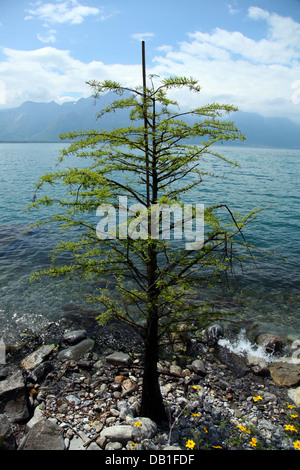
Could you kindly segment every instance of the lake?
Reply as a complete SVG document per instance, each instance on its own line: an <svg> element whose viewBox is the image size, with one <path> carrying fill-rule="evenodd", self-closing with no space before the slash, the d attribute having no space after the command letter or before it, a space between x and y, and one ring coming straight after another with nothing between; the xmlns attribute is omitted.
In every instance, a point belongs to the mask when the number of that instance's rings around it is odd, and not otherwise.
<svg viewBox="0 0 300 470"><path fill-rule="evenodd" d="M198 294L202 298L213 299L225 308L228 302L244 306L238 317L256 323L260 331L286 335L293 339L300 339L300 150L295 150L222 146L218 150L225 156L239 163L241 167L232 167L217 159L207 162L207 169L225 177L214 179L208 178L189 195L189 202L210 205L216 203L226 203L233 212L244 214L254 208L262 207L267 208L257 216L257 220L248 226L245 232L246 239L260 249L276 253L272 256L268 256L254 264L249 262L245 265L243 275L239 270L230 281L230 291L224 283L208 292ZM31 230L27 236L24 231L35 220L50 217L49 208L42 208L38 211L28 212L23 209L32 201L38 177L55 168L60 151L65 145L60 143L1 143L0 148L0 329L0 336L6 341L11 341L25 328L40 329L48 323L60 319L65 313L64 306L68 304L82 305L85 294L93 288L90 284L78 283L65 284L64 279L46 278L36 282L30 282L29 278L34 271L44 268L49 264L49 250L60 240L61 232L50 225Z"/></svg>

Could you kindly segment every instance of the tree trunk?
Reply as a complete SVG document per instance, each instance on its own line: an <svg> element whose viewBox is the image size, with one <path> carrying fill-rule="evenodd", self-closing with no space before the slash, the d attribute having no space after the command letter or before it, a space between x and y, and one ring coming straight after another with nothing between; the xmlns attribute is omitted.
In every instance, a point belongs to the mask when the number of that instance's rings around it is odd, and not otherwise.
<svg viewBox="0 0 300 470"><path fill-rule="evenodd" d="M159 423L167 419L166 411L164 406L159 384L157 367L158 357L158 318L157 313L152 312L148 320L145 342L144 369L143 380L142 400L141 407L141 415L148 417L157 423Z"/></svg>
<svg viewBox="0 0 300 470"><path fill-rule="evenodd" d="M141 411L142 415L150 418L157 423L164 421L167 417L160 389L158 378L157 364L158 360L158 325L159 315L157 303L158 292L156 280L157 270L157 252L155 244L150 243L148 247L147 279L148 285L148 314L145 339L144 370Z"/></svg>
<svg viewBox="0 0 300 470"><path fill-rule="evenodd" d="M148 246L147 279L148 314L145 341L144 366L141 411L142 416L148 417L157 423L159 423L167 419L167 415L164 406L159 384L157 367L158 357L158 321L159 317L157 303L158 292L157 291L157 250L155 244L150 242ZM145 49L145 45L143 40L142 44L143 66L143 91L144 95L143 100L144 128L145 154L146 175L147 209L150 210L150 203L155 204L157 200L158 186L156 165L155 134L156 136L155 123L155 100L153 100L153 117L152 128L153 142L151 167L152 187L152 198L150 195L150 170L148 132L148 110L146 80ZM148 212L148 237L151 238L151 228L150 215Z"/></svg>

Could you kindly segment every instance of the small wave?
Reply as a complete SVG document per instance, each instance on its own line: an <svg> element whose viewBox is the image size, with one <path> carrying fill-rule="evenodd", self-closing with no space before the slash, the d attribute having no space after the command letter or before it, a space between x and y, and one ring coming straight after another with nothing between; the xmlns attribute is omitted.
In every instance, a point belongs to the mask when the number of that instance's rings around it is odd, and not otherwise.
<svg viewBox="0 0 300 470"><path fill-rule="evenodd" d="M266 363L285 362L292 364L300 364L300 340L295 340L292 345L291 348L293 352L288 356L275 356L271 353L267 353L263 347L258 345L252 344L246 337L245 330L241 330L235 341L231 341L228 339L223 338L219 339L218 343L219 345L227 348L231 352L244 357L253 356L258 357L264 359Z"/></svg>
<svg viewBox="0 0 300 470"><path fill-rule="evenodd" d="M254 356L259 357L265 359L267 363L274 360L274 357L266 352L264 348L258 345L252 344L246 336L245 330L241 330L237 337L235 341L230 341L229 339L221 338L218 342L219 345L227 348L231 352L236 354L240 356Z"/></svg>

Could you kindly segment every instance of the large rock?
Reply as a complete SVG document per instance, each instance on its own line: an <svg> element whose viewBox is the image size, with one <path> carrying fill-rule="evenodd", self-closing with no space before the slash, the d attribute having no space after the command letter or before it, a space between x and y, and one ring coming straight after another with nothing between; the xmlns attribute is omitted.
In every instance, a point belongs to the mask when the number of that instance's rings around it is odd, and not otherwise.
<svg viewBox="0 0 300 470"><path fill-rule="evenodd" d="M95 343L94 340L90 339L91 338L87 338L74 345L60 351L58 355L58 359L61 361L65 361L72 360L76 361L93 349Z"/></svg>
<svg viewBox="0 0 300 470"><path fill-rule="evenodd" d="M31 429L22 442L17 450L65 450L63 431L56 423L47 419L42 419L37 422Z"/></svg>
<svg viewBox="0 0 300 470"><path fill-rule="evenodd" d="M78 451L97 450L99 451L102 450L95 442L90 442L90 444L86 445L85 443L90 440L89 439L86 435L86 438L78 436L79 435L74 435L71 440L69 446L67 450L74 451Z"/></svg>
<svg viewBox="0 0 300 470"><path fill-rule="evenodd" d="M145 417L137 417L135 418L134 419L133 430L133 434L132 436L134 441L140 441L144 439L152 439L156 434L158 430L157 426L155 422L149 418Z"/></svg>
<svg viewBox="0 0 300 470"><path fill-rule="evenodd" d="M128 354L121 352L114 352L106 357L106 361L111 364L113 365L122 366L128 366L132 363L132 359Z"/></svg>
<svg viewBox="0 0 300 470"><path fill-rule="evenodd" d="M45 419L45 416L43 412L39 406L37 406L34 411L34 413L31 419L26 424L27 428L31 429L37 422L43 419Z"/></svg>
<svg viewBox="0 0 300 470"><path fill-rule="evenodd" d="M196 359L192 362L191 367L193 371L193 372L199 375L204 376L206 375L206 371L204 362L200 359Z"/></svg>
<svg viewBox="0 0 300 470"><path fill-rule="evenodd" d="M74 345L87 338L87 334L86 330L73 330L75 331L70 331L65 333L63 337L64 341L68 344L70 345Z"/></svg>
<svg viewBox="0 0 300 470"><path fill-rule="evenodd" d="M28 373L28 378L32 380L34 382L41 383L50 372L54 369L54 364L50 361L47 361L43 362L35 368Z"/></svg>
<svg viewBox="0 0 300 470"><path fill-rule="evenodd" d="M256 356L251 355L247 356L247 364L253 372L254 374L259 375L268 375L269 373L269 369L266 361L264 358L257 356Z"/></svg>
<svg viewBox="0 0 300 470"><path fill-rule="evenodd" d="M218 324L213 324L208 327L205 333L206 335L207 341L211 343L216 343L224 334L224 330L222 326Z"/></svg>
<svg viewBox="0 0 300 470"><path fill-rule="evenodd" d="M52 352L56 345L52 344L50 345L44 345L40 347L21 361L21 365L25 370L29 370L33 369L41 364L48 355Z"/></svg>
<svg viewBox="0 0 300 470"><path fill-rule="evenodd" d="M133 438L133 427L129 425L117 425L113 426L107 427L101 431L100 436L102 439L103 437L106 439L111 442L119 442L123 444L125 444Z"/></svg>
<svg viewBox="0 0 300 470"><path fill-rule="evenodd" d="M8 418L5 414L1 414L3 415L0 415L0 450L16 450L17 446L12 426Z"/></svg>
<svg viewBox="0 0 300 470"><path fill-rule="evenodd" d="M0 413L5 413L11 422L19 422L23 421L29 417L28 405L28 398L25 385L24 379L21 371L18 371L8 376L4 381L0 381Z"/></svg>
<svg viewBox="0 0 300 470"><path fill-rule="evenodd" d="M282 351L283 345L284 347L284 342L282 338L276 335L270 334L262 334L258 336L257 340L257 344L263 348L266 352L267 353L271 354L275 354Z"/></svg>
<svg viewBox="0 0 300 470"><path fill-rule="evenodd" d="M296 364L282 361L274 362L270 367L270 374L272 378L276 385L284 387L284 386L291 387L295 386L300 384L300 364Z"/></svg>
<svg viewBox="0 0 300 470"><path fill-rule="evenodd" d="M247 365L246 360L243 356L239 356L239 355L232 352L225 346L217 345L216 348L216 353L221 362L227 366L233 373L237 377L242 377L248 374L251 370L249 366Z"/></svg>
<svg viewBox="0 0 300 470"><path fill-rule="evenodd" d="M149 418L143 417L138 417L134 418L130 417L127 421L131 424L117 425L104 428L101 432L100 437L105 439L110 442L117 442L125 445L128 441L132 440L136 442L145 439L149 439L153 438L156 434L158 429L156 423Z"/></svg>

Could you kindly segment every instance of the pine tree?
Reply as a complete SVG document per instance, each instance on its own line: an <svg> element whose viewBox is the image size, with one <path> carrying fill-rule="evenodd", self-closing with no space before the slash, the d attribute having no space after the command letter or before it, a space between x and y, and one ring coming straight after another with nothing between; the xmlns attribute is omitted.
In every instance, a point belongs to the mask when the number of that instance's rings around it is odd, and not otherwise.
<svg viewBox="0 0 300 470"><path fill-rule="evenodd" d="M144 54L143 48L143 83L142 87L130 88L109 80L89 82L96 100L109 91L118 96L97 115L105 123L106 114L127 110L131 124L111 130L94 130L71 132L60 137L70 143L62 152L61 160L67 159L69 155L75 155L87 164L48 173L39 179L37 188L60 181L69 189L66 198L44 196L34 202L32 207L58 205L60 212L50 217L49 221L61 222L66 230L76 227L80 229L71 235L78 238L60 242L56 253L67 252L72 255L68 264L56 263L54 256L52 266L38 274L73 276L82 275L85 279L96 280L103 277L114 279L124 303L114 301L110 289L104 289L90 297L90 301L101 303L105 308L98 318L100 325L116 319L126 323L138 332L144 344L142 400L140 414L159 422L167 418L159 384L157 366L161 341L166 338L182 323L191 330L212 321L209 309L192 306L185 299L192 286L207 286L230 269L234 256L241 256L241 249L247 248L242 235L243 226L252 219L253 213L237 219L224 204L204 208L205 233L202 238L186 246L182 240L171 239L172 233L182 234L182 225L173 219L168 225L168 210L161 216L164 208L173 210L178 214L184 214L184 230L192 222L202 220L202 211L190 204L186 212L189 193L199 186L204 178L209 176L203 167L203 159L220 159L235 165L216 151L215 144L244 138L233 123L221 117L236 110L234 106L215 103L181 112L177 101L168 97L171 91L182 88L198 95L201 86L193 78L179 77L160 78L152 75L146 84ZM100 218L97 225L92 218L96 213Z"/></svg>

